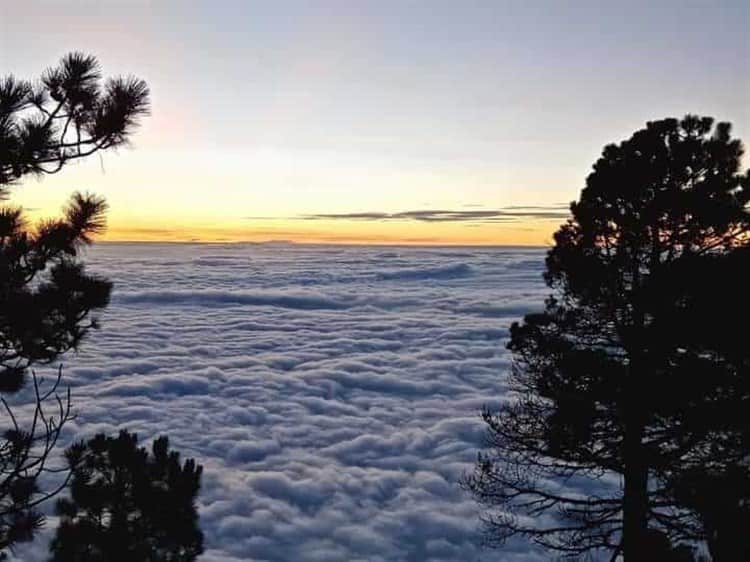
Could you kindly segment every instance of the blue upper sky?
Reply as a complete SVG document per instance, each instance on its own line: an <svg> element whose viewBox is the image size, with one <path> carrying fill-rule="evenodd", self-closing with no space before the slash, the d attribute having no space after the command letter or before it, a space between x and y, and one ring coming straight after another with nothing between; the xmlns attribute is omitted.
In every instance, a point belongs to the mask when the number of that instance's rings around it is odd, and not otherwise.
<svg viewBox="0 0 750 562"><path fill-rule="evenodd" d="M561 1L273 1L154 2L144 1L28 1L0 3L0 72L32 78L70 49L84 50L99 56L105 74L132 73L148 80L153 92L153 113L135 139L134 150L76 167L54 178L24 186L16 195L23 205L53 211L73 188L89 187L107 196L112 207L112 228L204 232L216 227L231 238L323 236L321 228L333 239L382 236L398 238L409 225L304 223L289 220L304 214L373 213L560 204L575 198L603 145L626 137L649 120L693 112L733 122L735 135L750 141L750 1L565 2ZM550 225L467 225L442 225L438 238L484 235L501 241L552 232ZM431 237L422 224L409 231L414 236Z"/></svg>

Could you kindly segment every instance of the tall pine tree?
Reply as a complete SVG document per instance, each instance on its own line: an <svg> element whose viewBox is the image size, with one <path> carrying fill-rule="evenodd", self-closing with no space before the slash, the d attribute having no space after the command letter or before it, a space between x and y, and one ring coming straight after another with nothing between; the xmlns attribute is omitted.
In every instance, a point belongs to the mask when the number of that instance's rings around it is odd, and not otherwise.
<svg viewBox="0 0 750 562"><path fill-rule="evenodd" d="M620 552L628 562L665 560L663 537L673 542L706 538L706 527L677 490L679 477L704 466L712 454L731 465L750 452L735 437L747 423L748 382L748 350L721 315L746 321L744 295L748 274L750 176L738 173L742 144L730 136L730 124L689 116L652 122L623 143L607 146L588 177L579 200L571 205L572 218L558 230L546 261L545 279L552 292L542 313L526 315L523 324L513 324L509 346L514 358L511 381L514 399L498 412L483 412L490 443L465 483L484 505L489 539L499 541L522 535L548 548L574 556L604 549L614 558ZM716 270L731 272L734 278L711 277Z"/></svg>

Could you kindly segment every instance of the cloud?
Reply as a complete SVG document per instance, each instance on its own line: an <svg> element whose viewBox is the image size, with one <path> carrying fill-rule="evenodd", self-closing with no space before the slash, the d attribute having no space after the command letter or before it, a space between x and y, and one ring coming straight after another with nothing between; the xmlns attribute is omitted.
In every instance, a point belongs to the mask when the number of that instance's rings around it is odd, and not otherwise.
<svg viewBox="0 0 750 562"><path fill-rule="evenodd" d="M336 299L313 295L269 294L209 290L199 291L183 291L161 290L159 291L147 291L124 294L118 297L119 303L140 305L149 304L155 305L210 306L266 306L286 308L300 310L333 310L347 308L346 303Z"/></svg>
<svg viewBox="0 0 750 562"><path fill-rule="evenodd" d="M544 250L516 248L400 248L242 245L101 244L89 252L90 269L113 278L115 288L111 306L102 317L102 328L82 343L80 354L67 358L63 379L70 385L78 417L65 434L66 444L99 431L114 432L127 426L145 442L164 433L184 456L196 458L206 468L198 505L207 548L200 561L441 561L470 560L537 562L547 558L524 545L506 553L481 550L477 505L457 486L461 475L472 467L485 432L478 415L482 406L496 407L504 401L510 358L505 347L511 322L542 306L547 290L541 278ZM18 550L15 560L41 560L46 558L44 538Z"/></svg>
<svg viewBox="0 0 750 562"><path fill-rule="evenodd" d="M414 280L437 279L450 279L464 277L472 274L472 268L464 263L458 263L430 268L423 268L403 269L376 274L379 279L392 280Z"/></svg>
<svg viewBox="0 0 750 562"><path fill-rule="evenodd" d="M413 210L390 213L373 211L369 212L334 213L309 214L292 217L297 219L313 221L324 220L368 221L402 221L435 222L506 223L530 220L559 221L568 218L570 213L567 205L552 205L550 206L510 206L497 209L475 209L469 210L463 209L455 210L435 209ZM254 217L258 220L263 220L263 217Z"/></svg>

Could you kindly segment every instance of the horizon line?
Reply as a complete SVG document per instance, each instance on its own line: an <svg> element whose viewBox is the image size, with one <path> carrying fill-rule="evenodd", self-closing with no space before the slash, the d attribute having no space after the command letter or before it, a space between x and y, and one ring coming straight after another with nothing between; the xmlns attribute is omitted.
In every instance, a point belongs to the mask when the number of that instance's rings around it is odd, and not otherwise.
<svg viewBox="0 0 750 562"><path fill-rule="evenodd" d="M165 240L143 239L106 239L104 240L95 240L90 246L105 245L136 244L149 245L153 244L216 245L230 245L283 246L364 246L391 247L444 247L467 248L528 248L549 249L553 244L493 243L462 243L440 242L398 242L390 241L386 242L326 241L269 240L265 241L239 240Z"/></svg>

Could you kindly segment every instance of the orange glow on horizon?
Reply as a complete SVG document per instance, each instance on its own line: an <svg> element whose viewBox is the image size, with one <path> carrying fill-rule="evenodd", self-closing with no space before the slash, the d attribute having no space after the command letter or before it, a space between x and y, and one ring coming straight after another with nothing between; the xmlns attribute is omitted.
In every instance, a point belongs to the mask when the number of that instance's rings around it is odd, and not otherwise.
<svg viewBox="0 0 750 562"><path fill-rule="evenodd" d="M506 224L460 223L423 223L412 221L404 222L310 221L290 219L265 220L260 224L216 226L207 222L164 224L112 221L107 231L100 239L105 241L120 242L261 242L281 241L296 243L387 245L479 245L546 246L550 244L557 225L546 221Z"/></svg>

